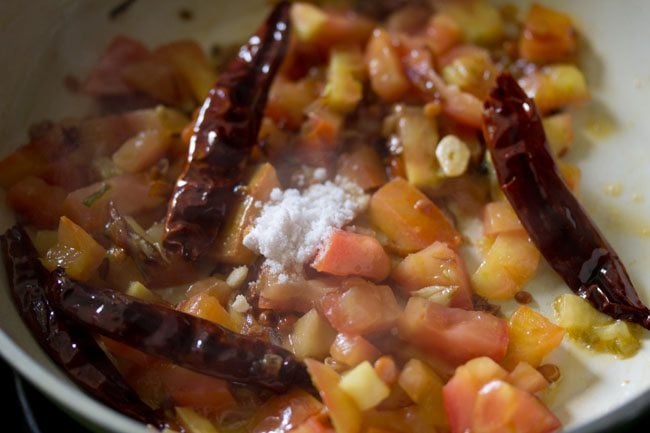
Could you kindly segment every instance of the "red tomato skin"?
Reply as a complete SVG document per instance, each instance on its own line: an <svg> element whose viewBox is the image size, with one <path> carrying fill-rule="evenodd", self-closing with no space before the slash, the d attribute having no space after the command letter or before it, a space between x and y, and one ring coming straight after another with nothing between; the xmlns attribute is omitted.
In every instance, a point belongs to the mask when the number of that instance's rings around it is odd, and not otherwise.
<svg viewBox="0 0 650 433"><path fill-rule="evenodd" d="M401 337L418 347L453 365L457 366L477 357L486 356L497 362L501 361L506 353L509 341L508 326L506 321L486 312L480 311L470 311L462 309L446 307L418 297L411 297L398 323L399 332Z"/></svg>

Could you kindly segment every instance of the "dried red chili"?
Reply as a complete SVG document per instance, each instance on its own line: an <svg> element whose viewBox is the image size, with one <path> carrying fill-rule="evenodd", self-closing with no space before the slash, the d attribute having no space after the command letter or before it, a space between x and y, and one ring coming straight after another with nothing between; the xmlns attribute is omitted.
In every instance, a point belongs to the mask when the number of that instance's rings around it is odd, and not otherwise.
<svg viewBox="0 0 650 433"><path fill-rule="evenodd" d="M72 380L86 392L114 409L142 422L154 425L162 429L166 426L163 416L155 412L139 399L138 395L132 390L91 335L56 312L47 300L45 289L50 274L42 265L28 235L21 226L17 225L6 232L0 240L11 291L17 310L35 338L50 358L64 370Z"/></svg>
<svg viewBox="0 0 650 433"><path fill-rule="evenodd" d="M540 117L533 100L529 98L510 75L504 74L497 79L497 85L486 102L484 117L484 135L502 189L531 238L548 262L574 292L589 301L594 307L616 319L631 321L650 329L650 311L640 299L619 257L597 228L585 210L571 193L562 179L547 143Z"/></svg>
<svg viewBox="0 0 650 433"><path fill-rule="evenodd" d="M285 391L293 385L311 386L305 366L286 350L261 340L235 333L210 321L146 302L113 290L92 287L68 278L62 268L53 271L48 290L49 299L58 310L72 320L95 332L138 349L145 353L167 359L173 363L201 373L230 381L261 386L280 392Z"/></svg>
<svg viewBox="0 0 650 433"><path fill-rule="evenodd" d="M190 144L188 161L176 184L165 222L165 247L190 259L196 259L213 240L235 195L233 189L240 182L243 170L251 150L256 142L270 86L288 48L290 28L289 2L281 2L275 8L266 21L248 43L240 48L238 55L224 70L201 108Z"/></svg>

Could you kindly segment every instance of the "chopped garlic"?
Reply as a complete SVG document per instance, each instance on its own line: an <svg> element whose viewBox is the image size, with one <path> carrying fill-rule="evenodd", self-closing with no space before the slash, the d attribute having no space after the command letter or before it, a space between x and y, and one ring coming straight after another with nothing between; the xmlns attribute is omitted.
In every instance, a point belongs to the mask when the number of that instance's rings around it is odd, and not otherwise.
<svg viewBox="0 0 650 433"><path fill-rule="evenodd" d="M447 135L439 142L436 148L436 156L443 173L448 177L456 177L462 175L467 169L471 154L468 145L456 136L454 135Z"/></svg>
<svg viewBox="0 0 650 433"><path fill-rule="evenodd" d="M228 276L226 280L226 284L232 288L236 289L242 286L246 280L248 273L248 267L244 265L234 268Z"/></svg>
<svg viewBox="0 0 650 433"><path fill-rule="evenodd" d="M251 307L247 300L242 294L236 296L232 304L232 310L233 310L238 313L243 314L247 312L247 311L251 309Z"/></svg>

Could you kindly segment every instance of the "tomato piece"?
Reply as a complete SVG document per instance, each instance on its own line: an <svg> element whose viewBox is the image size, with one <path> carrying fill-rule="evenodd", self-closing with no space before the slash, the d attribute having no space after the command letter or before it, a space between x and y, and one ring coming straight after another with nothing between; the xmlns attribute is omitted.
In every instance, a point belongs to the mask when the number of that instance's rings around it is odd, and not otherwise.
<svg viewBox="0 0 650 433"><path fill-rule="evenodd" d="M215 71L213 70L205 53L201 47L194 41L188 40L181 40L172 42L159 47L155 50L155 54L169 63L175 70L177 75L181 77L186 87L190 89L193 96L196 102L202 103L215 83L217 78Z"/></svg>
<svg viewBox="0 0 650 433"><path fill-rule="evenodd" d="M355 366L364 361L374 362L382 353L366 339L358 335L339 333L336 337L330 348L330 354L335 360L349 366Z"/></svg>
<svg viewBox="0 0 650 433"><path fill-rule="evenodd" d="M441 427L446 428L448 423L444 409L442 392L444 383L440 377L428 366L423 362L416 359L410 359L404 366L399 376L398 381L399 385L414 402L421 406L426 407L431 415L435 425Z"/></svg>
<svg viewBox="0 0 650 433"><path fill-rule="evenodd" d="M517 232L524 233L525 231L514 210L508 202L504 200L492 202L485 205L482 216L483 234L486 236L495 236L501 233L508 232Z"/></svg>
<svg viewBox="0 0 650 433"><path fill-rule="evenodd" d="M469 309L473 307L470 281L462 258L446 244L441 242L435 242L426 248L416 253L410 254L396 266L391 275L392 279L407 293L413 292L422 288L432 286L451 287L456 288L448 306L459 308Z"/></svg>
<svg viewBox="0 0 650 433"><path fill-rule="evenodd" d="M323 419L323 416L319 414L320 415L311 416L301 424L296 427L292 432L295 433L335 433L335 431L332 427L327 421Z"/></svg>
<svg viewBox="0 0 650 433"><path fill-rule="evenodd" d="M316 309L312 309L297 320L294 325L293 330L288 336L293 353L300 359L309 357L323 359L328 355L329 349L336 337L336 332L324 318L320 315Z"/></svg>
<svg viewBox="0 0 650 433"><path fill-rule="evenodd" d="M260 308L271 309L278 311L305 312L319 305L321 300L325 295L338 289L338 284L319 279L309 280L298 278L280 281L277 275L275 275L264 266L257 281L257 288L260 292L260 298L258 304Z"/></svg>
<svg viewBox="0 0 650 433"><path fill-rule="evenodd" d="M288 393L272 397L257 410L250 424L252 426L250 430L253 433L277 432L279 433L288 432L300 425L304 424L310 418L318 414L323 409L323 404L311 395L300 389L292 388Z"/></svg>
<svg viewBox="0 0 650 433"><path fill-rule="evenodd" d="M410 297L405 309L398 322L400 336L426 352L431 352L434 356L442 358L455 365L460 365L475 357L486 356L498 362L505 357L509 339L507 322L486 312L446 307L418 297Z"/></svg>
<svg viewBox="0 0 650 433"><path fill-rule="evenodd" d="M57 186L49 185L39 178L31 176L28 176L13 185L7 192L7 203L11 208L29 223L38 228L55 228L63 211L62 204L67 194L65 190Z"/></svg>
<svg viewBox="0 0 650 433"><path fill-rule="evenodd" d="M78 189L68 194L63 203L63 210L64 214L88 231L93 232L101 231L108 220L108 204L111 200L122 215L133 215L139 212L156 208L164 203L164 198L150 194L150 183L146 176L136 175L122 175Z"/></svg>
<svg viewBox="0 0 650 433"><path fill-rule="evenodd" d="M500 380L495 380L484 385L478 393L473 410L471 431L475 433L499 433L510 431L521 433L550 433L560 428L561 424L557 417L537 399L530 394Z"/></svg>
<svg viewBox="0 0 650 433"><path fill-rule="evenodd" d="M535 274L540 260L540 253L530 239L525 231L510 231L499 234L485 256L483 262L471 277L472 284L476 293L490 300L507 300L513 298Z"/></svg>
<svg viewBox="0 0 650 433"><path fill-rule="evenodd" d="M437 56L441 55L463 40L463 34L462 30L456 21L448 15L443 13L436 13L431 17L425 30L426 36L426 43Z"/></svg>
<svg viewBox="0 0 650 433"><path fill-rule="evenodd" d="M39 176L45 173L48 165L47 158L35 148L30 146L24 146L0 160L0 187L7 189L22 179L31 176Z"/></svg>
<svg viewBox="0 0 650 433"><path fill-rule="evenodd" d="M332 326L340 332L363 335L389 329L399 318L401 310L390 287L385 285L376 285L360 278L349 278L341 284L343 291L330 293L324 296L321 301L321 310Z"/></svg>
<svg viewBox="0 0 650 433"><path fill-rule="evenodd" d="M322 50L329 50L332 46L345 44L350 45L360 45L365 43L372 32L373 24L370 20L353 12L341 13L325 11L311 4L296 2L292 7L291 18L298 40L302 43L314 46Z"/></svg>
<svg viewBox="0 0 650 433"><path fill-rule="evenodd" d="M524 21L524 27L519 40L519 53L522 58L537 63L550 63L570 59L577 51L577 33L571 19L568 15L538 4L532 4Z"/></svg>
<svg viewBox="0 0 650 433"><path fill-rule="evenodd" d="M544 114L557 110L565 108L566 106L579 103L589 99L589 93L585 77L581 70L574 65L568 64L554 64L539 68L536 72L521 78L518 82L528 96L534 98L537 107L540 113Z"/></svg>
<svg viewBox="0 0 650 433"><path fill-rule="evenodd" d="M116 36L108 45L97 63L88 76L83 86L83 91L94 96L107 95L116 95L130 93L132 90L122 77L122 70L128 65L133 64L148 58L151 54L149 50L140 42L124 36Z"/></svg>
<svg viewBox="0 0 650 433"><path fill-rule="evenodd" d="M443 399L445 411L449 422L449 429L451 433L464 433L469 432L472 425L473 411L478 392L486 384L494 380L504 380L507 376L507 372L492 360L486 357L481 357L472 360L457 368L453 377L443 386Z"/></svg>
<svg viewBox="0 0 650 433"><path fill-rule="evenodd" d="M188 314L211 321L227 328L233 331L239 330L232 318L226 310L220 303L218 298L212 295L207 291L202 291L180 303L177 309Z"/></svg>
<svg viewBox="0 0 650 433"><path fill-rule="evenodd" d="M173 399L175 405L180 406L188 406L211 413L217 413L235 406L236 402L229 389L227 382L213 377L204 375L170 364L163 364L157 371L164 387L169 396Z"/></svg>
<svg viewBox="0 0 650 433"><path fill-rule="evenodd" d="M461 241L461 236L441 210L423 193L402 178L395 178L374 193L370 202L369 215L372 223L384 233L392 242L391 247L402 253L411 253L421 250L436 241L445 242L454 247L459 245Z"/></svg>
<svg viewBox="0 0 650 433"><path fill-rule="evenodd" d="M533 394L542 390L548 387L549 383L541 372L526 362L519 362L513 370L509 373L507 379L506 377L507 382L528 393Z"/></svg>
<svg viewBox="0 0 650 433"><path fill-rule="evenodd" d="M338 113L332 111L326 108L318 108L307 112L307 120L303 123L298 141L296 144L296 150L302 158L310 164L319 165L324 165L340 144L339 134L343 124L343 117Z"/></svg>
<svg viewBox="0 0 650 433"><path fill-rule="evenodd" d="M306 359L305 363L312 380L328 410L331 419L337 433L359 433L362 425L361 413L352 399L339 387L340 377L333 369L317 361L310 359Z"/></svg>
<svg viewBox="0 0 650 433"><path fill-rule="evenodd" d="M99 267L104 259L106 250L100 245L82 228L63 215L60 220L58 231L58 241L56 245L48 250L45 257L44 262L45 267L52 270L59 266L64 268L70 277L78 280L85 281L91 278Z"/></svg>
<svg viewBox="0 0 650 433"><path fill-rule="evenodd" d="M389 275L391 266L390 259L377 239L371 236L335 229L330 236L326 244L320 248L311 266L318 271L339 276L356 276L365 277L375 281L382 281Z"/></svg>
<svg viewBox="0 0 650 433"><path fill-rule="evenodd" d="M124 66L121 71L121 75L124 82L131 88L150 96L156 100L174 106L181 108L191 107L194 103L188 89L181 86L180 79L175 70L168 62L158 56L151 55L147 58Z"/></svg>
<svg viewBox="0 0 650 433"><path fill-rule="evenodd" d="M112 155L112 159L116 166L126 173L134 173L143 171L151 166L164 156L171 144L171 136L166 131L154 130L147 130L139 133L122 144L122 146Z"/></svg>
<svg viewBox="0 0 650 433"><path fill-rule="evenodd" d="M401 99L404 95L411 87L411 85L404 71L399 55L389 34L383 29L378 28L373 31L372 36L366 48L366 61L372 90L381 98L386 101L391 102Z"/></svg>
<svg viewBox="0 0 650 433"><path fill-rule="evenodd" d="M338 162L338 174L354 182L365 191L377 188L386 183L386 172L377 152L371 146L365 145L361 145L355 149L340 156Z"/></svg>
<svg viewBox="0 0 650 433"><path fill-rule="evenodd" d="M297 81L290 81L280 75L273 83L269 92L268 101L266 108L266 115L270 117L276 124L282 125L292 129L299 129L303 121L306 109L318 96L320 91L317 81L310 77L304 78Z"/></svg>
<svg viewBox="0 0 650 433"><path fill-rule="evenodd" d="M251 223L259 216L261 209L254 204L258 202L266 202L274 188L281 188L275 168L269 163L265 163L256 167L247 184L246 194L239 195L232 204L229 212L223 225L218 234L210 255L218 261L236 265L248 265L255 261L257 255L242 244Z"/></svg>
<svg viewBox="0 0 650 433"><path fill-rule="evenodd" d="M565 333L564 329L554 324L544 316L526 306L520 306L512 315L509 321L509 325L510 341L507 354L503 364L506 368L512 369L520 362L526 362L534 367L538 367L541 363L544 357L560 345Z"/></svg>

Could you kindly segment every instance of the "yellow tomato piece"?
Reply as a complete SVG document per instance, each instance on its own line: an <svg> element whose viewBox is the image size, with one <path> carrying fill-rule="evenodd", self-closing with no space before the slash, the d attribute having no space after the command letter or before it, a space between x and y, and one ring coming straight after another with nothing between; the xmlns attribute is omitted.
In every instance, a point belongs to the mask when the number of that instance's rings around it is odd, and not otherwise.
<svg viewBox="0 0 650 433"><path fill-rule="evenodd" d="M60 220L58 231L58 240L57 244L48 250L45 257L44 262L45 267L51 270L57 267L63 267L71 278L83 281L90 279L101 264L105 256L106 250L98 243L82 228L63 215Z"/></svg>
<svg viewBox="0 0 650 433"><path fill-rule="evenodd" d="M237 327L232 318L216 297L210 295L208 291L203 291L182 302L178 308L181 311L213 322L223 326L233 331L238 331Z"/></svg>
<svg viewBox="0 0 650 433"><path fill-rule="evenodd" d="M389 34L384 30L378 28L374 30L366 49L366 58L371 86L374 92L386 101L391 102L399 100L408 91L411 86L404 72L401 61Z"/></svg>
<svg viewBox="0 0 650 433"><path fill-rule="evenodd" d="M509 369L513 369L519 362L525 362L534 367L538 367L544 358L552 351L559 346L564 336L565 332L562 328L552 323L548 318L526 306L521 306L514 312L509 321L510 340L507 353L502 365Z"/></svg>
<svg viewBox="0 0 650 433"><path fill-rule="evenodd" d="M471 277L472 284L476 293L490 300L505 300L512 299L517 292L533 277L540 260L540 254L525 232L506 232L498 235L484 258L483 262Z"/></svg>
<svg viewBox="0 0 650 433"><path fill-rule="evenodd" d="M544 67L532 74L524 77L519 80L519 84L524 90L529 97L533 98L538 109L542 113L547 113L574 104L587 100L589 97L586 81L583 73L576 66L569 64L557 64Z"/></svg>
<svg viewBox="0 0 650 433"><path fill-rule="evenodd" d="M218 235L212 255L216 260L235 265L249 265L254 261L257 255L243 245L243 239L249 226L259 214L262 209L254 204L259 201L266 201L274 188L281 187L274 167L269 163L265 163L257 167L247 185L248 194L238 197Z"/></svg>
<svg viewBox="0 0 650 433"><path fill-rule="evenodd" d="M312 359L306 359L305 363L312 380L327 408L331 419L337 433L358 433L361 431L362 423L361 413L353 399L344 392L339 386L340 376L331 368L319 362Z"/></svg>
<svg viewBox="0 0 650 433"><path fill-rule="evenodd" d="M444 242L454 247L460 244L461 236L441 210L423 193L402 178L395 178L377 191L371 198L369 213L371 222L385 234L390 240L394 249L401 253L412 253L427 247L436 241Z"/></svg>

